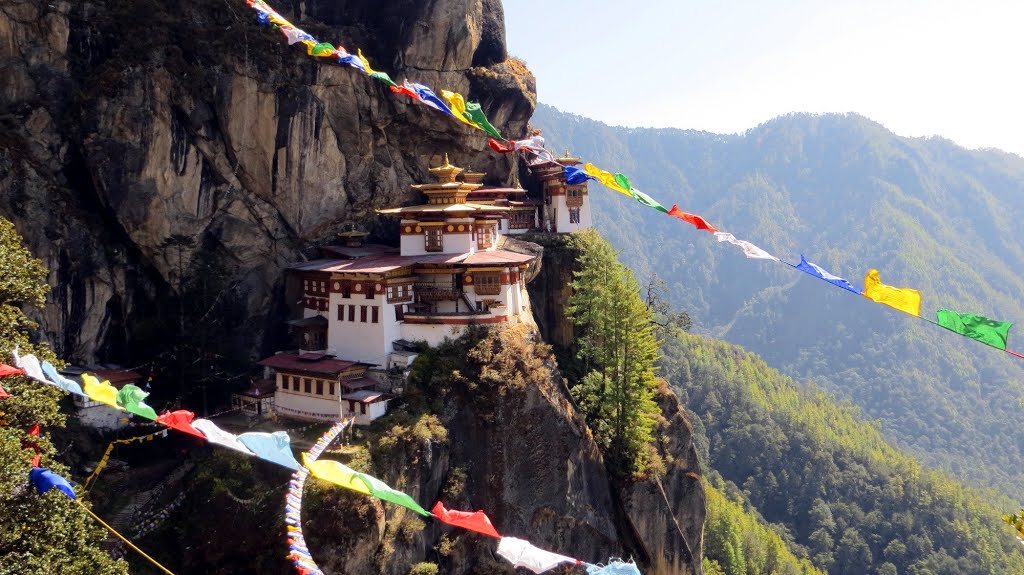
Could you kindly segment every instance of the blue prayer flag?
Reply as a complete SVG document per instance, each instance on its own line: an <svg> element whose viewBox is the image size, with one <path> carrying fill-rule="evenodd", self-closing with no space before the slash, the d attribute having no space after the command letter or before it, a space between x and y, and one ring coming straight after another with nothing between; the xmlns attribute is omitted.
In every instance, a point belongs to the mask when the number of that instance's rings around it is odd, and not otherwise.
<svg viewBox="0 0 1024 575"><path fill-rule="evenodd" d="M250 450L259 458L284 466L296 471L302 469L301 464L295 459L290 447L290 438L286 432L280 431L271 434L260 432L254 432L244 433L238 436L238 440Z"/></svg>
<svg viewBox="0 0 1024 575"><path fill-rule="evenodd" d="M860 291L853 286L845 279L832 274L815 264L807 261L803 255L801 255L801 262L795 268L808 274L828 282L841 288L860 295Z"/></svg>
<svg viewBox="0 0 1024 575"><path fill-rule="evenodd" d="M61 491L72 499L77 499L74 490L69 482L59 475L46 468L33 468L29 473L29 480L41 495L51 489L55 488Z"/></svg>
<svg viewBox="0 0 1024 575"><path fill-rule="evenodd" d="M454 117L454 115L448 105L442 100L427 86L417 83L412 83L411 86L422 101L429 106Z"/></svg>
<svg viewBox="0 0 1024 575"><path fill-rule="evenodd" d="M339 56L338 61L342 64L347 64L351 66L366 72L366 68L358 57L351 54L347 54L343 56Z"/></svg>
<svg viewBox="0 0 1024 575"><path fill-rule="evenodd" d="M571 166L565 166L566 183L570 185L581 185L590 180L597 181L597 178L588 174L582 169Z"/></svg>
<svg viewBox="0 0 1024 575"><path fill-rule="evenodd" d="M49 361L43 361L41 364L42 371L51 383L67 392L79 395L84 397L88 397L83 391L81 387L78 383L59 374L55 367Z"/></svg>

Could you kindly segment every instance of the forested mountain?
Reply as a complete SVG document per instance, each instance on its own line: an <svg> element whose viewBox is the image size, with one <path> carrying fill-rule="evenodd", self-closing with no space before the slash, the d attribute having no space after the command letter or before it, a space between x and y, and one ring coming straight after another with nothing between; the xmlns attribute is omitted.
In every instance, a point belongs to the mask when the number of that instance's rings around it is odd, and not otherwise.
<svg viewBox="0 0 1024 575"><path fill-rule="evenodd" d="M991 501L943 473L925 468L887 443L876 428L858 417L856 408L836 404L830 396L815 386L799 386L752 354L730 344L695 335L681 334L667 339L663 347L662 373L693 413L694 434L706 436L705 462L740 491L766 520L783 526L782 534L804 548L815 566L836 574L961 574L1024 573L1024 553ZM759 573L750 567L759 559L745 556L737 534L731 546L722 533L736 533L736 526L726 529L716 523L723 517L709 509L706 539L706 555L725 564L727 573ZM715 490L709 490L709 508L713 506Z"/></svg>
<svg viewBox="0 0 1024 575"><path fill-rule="evenodd" d="M792 262L801 255L860 286L866 270L877 267L885 284L921 290L923 315L931 318L939 307L1011 321L1023 321L1024 255L1024 158L992 150L968 151L942 139L905 139L858 115L788 115L736 136L693 131L616 128L540 105L532 120L552 149L566 148L603 168L628 174L635 186L663 202L706 217L713 224ZM880 420L883 434L930 465L941 467L975 484L996 486L1015 498L1024 498L1023 445L1014 422L1024 417L1024 361L824 284L777 263L745 260L737 250L718 245L713 237L592 183L591 192L597 225L642 279L654 272L669 282L672 302L692 315L696 330L745 346L788 374L810 379L863 408L866 416Z"/></svg>

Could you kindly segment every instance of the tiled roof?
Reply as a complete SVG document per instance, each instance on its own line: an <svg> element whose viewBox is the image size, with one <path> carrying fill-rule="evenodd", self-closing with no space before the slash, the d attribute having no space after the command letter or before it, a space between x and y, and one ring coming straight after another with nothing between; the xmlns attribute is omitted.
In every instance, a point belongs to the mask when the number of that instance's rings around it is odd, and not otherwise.
<svg viewBox="0 0 1024 575"><path fill-rule="evenodd" d="M392 395L382 392L363 390L340 396L340 400L354 401L367 404L379 401L392 399Z"/></svg>
<svg viewBox="0 0 1024 575"><path fill-rule="evenodd" d="M369 365L359 362L336 359L329 355L311 354L302 354L308 356L319 356L321 359L303 359L301 355L290 353L280 353L257 362L257 364L277 370L288 371L297 371L317 374L332 375L338 375L343 371L357 365Z"/></svg>
<svg viewBox="0 0 1024 575"><path fill-rule="evenodd" d="M497 250L489 252L477 252L468 256L462 263L466 265L503 264L505 265L526 263L534 259L537 256L522 254L505 250Z"/></svg>
<svg viewBox="0 0 1024 575"><path fill-rule="evenodd" d="M360 246L324 246L320 248L323 255L330 257L335 257L345 259L354 259L368 257L397 254L399 250L394 247L377 244L364 244Z"/></svg>
<svg viewBox="0 0 1024 575"><path fill-rule="evenodd" d="M457 204L428 204L376 210L378 213L387 215L413 213L438 213L461 212L496 211L505 211L509 208L484 204L467 203Z"/></svg>
<svg viewBox="0 0 1024 575"><path fill-rule="evenodd" d="M135 371L119 369L99 369L95 370L87 370L86 373L90 373L101 381L108 381L113 385L118 387L139 381L144 377Z"/></svg>

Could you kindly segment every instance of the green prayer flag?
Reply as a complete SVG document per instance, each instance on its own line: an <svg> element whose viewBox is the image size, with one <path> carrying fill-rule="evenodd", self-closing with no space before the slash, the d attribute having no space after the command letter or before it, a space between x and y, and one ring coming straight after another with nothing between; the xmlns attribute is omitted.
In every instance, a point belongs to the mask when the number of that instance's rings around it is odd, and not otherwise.
<svg viewBox="0 0 1024 575"><path fill-rule="evenodd" d="M129 412L155 421L158 417L154 409L143 402L149 394L136 386L130 384L123 387L117 394L117 403L123 407Z"/></svg>
<svg viewBox="0 0 1024 575"><path fill-rule="evenodd" d="M312 47L310 54L314 56L324 56L329 55L335 52L335 48L332 44L328 43L319 43Z"/></svg>
<svg viewBox="0 0 1024 575"><path fill-rule="evenodd" d="M614 175L614 179L617 184L624 189L628 190L632 193L634 191L628 178L622 173L616 172Z"/></svg>
<svg viewBox="0 0 1024 575"><path fill-rule="evenodd" d="M390 77L387 73L378 71L374 71L370 76L392 87L399 87Z"/></svg>
<svg viewBox="0 0 1024 575"><path fill-rule="evenodd" d="M937 312L938 323L943 327L965 336L1002 350L1006 350L1008 333L1013 323L994 320L979 315L969 314L961 314L943 309Z"/></svg>
<svg viewBox="0 0 1024 575"><path fill-rule="evenodd" d="M354 477L362 481L370 491L371 495L380 499L386 501L408 508L424 516L432 515L419 505L412 497L405 493L393 489L383 482L376 478L363 473L355 472Z"/></svg>
<svg viewBox="0 0 1024 575"><path fill-rule="evenodd" d="M632 195L638 202L646 206L667 214L670 211L648 195L638 190L631 188Z"/></svg>
<svg viewBox="0 0 1024 575"><path fill-rule="evenodd" d="M478 125L486 132L496 138L502 141L507 141L490 123L484 114L479 103L467 102L465 116L469 121Z"/></svg>

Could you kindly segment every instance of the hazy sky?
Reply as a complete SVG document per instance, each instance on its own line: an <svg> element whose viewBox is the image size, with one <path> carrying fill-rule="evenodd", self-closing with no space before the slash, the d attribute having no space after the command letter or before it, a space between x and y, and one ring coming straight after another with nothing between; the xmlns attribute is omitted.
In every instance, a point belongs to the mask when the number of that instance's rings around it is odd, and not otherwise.
<svg viewBox="0 0 1024 575"><path fill-rule="evenodd" d="M941 135L969 148L998 147L1024 156L1024 0L845 0L746 0L618 0L504 0L509 52L525 61L536 76L540 102L616 125L690 128L718 132L740 132L787 112L856 112L880 122L901 136Z"/></svg>

